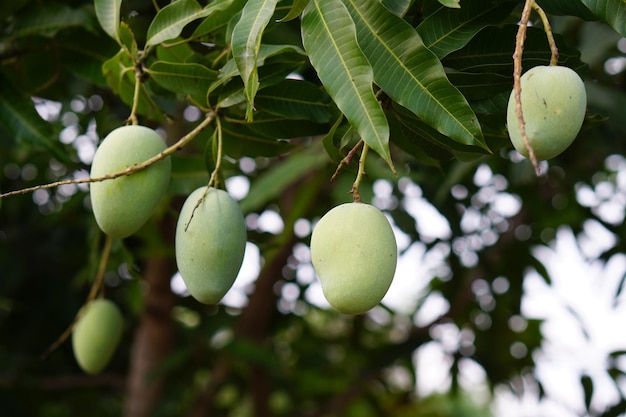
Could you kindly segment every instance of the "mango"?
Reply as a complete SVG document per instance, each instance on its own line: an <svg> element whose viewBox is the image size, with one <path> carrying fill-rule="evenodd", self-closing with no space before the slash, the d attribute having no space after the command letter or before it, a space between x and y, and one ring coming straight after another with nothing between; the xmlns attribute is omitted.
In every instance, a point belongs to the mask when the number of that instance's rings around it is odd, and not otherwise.
<svg viewBox="0 0 626 417"><path fill-rule="evenodd" d="M535 66L521 76L521 101L526 133L537 160L547 160L555 157L569 147L579 133L585 117L587 101L585 87L581 78L572 69L561 66ZM517 151L528 159L529 155L521 135L513 90L510 96L507 109L507 126L512 143Z"/></svg>
<svg viewBox="0 0 626 417"><path fill-rule="evenodd" d="M122 314L116 304L106 299L96 299L88 303L81 314L73 329L72 336L72 345L75 358L80 367L88 374L96 374L101 372L109 362L115 351L122 336L124 322Z"/></svg>
<svg viewBox="0 0 626 417"><path fill-rule="evenodd" d="M397 261L397 244L390 224L385 216L379 209L365 203L353 202L334 207L321 218L313 230L310 243L312 262L321 284L324 296L334 309L345 314L358 314L366 312L378 304L386 294L394 277Z"/></svg>
<svg viewBox="0 0 626 417"><path fill-rule="evenodd" d="M170 180L171 168L171 158L167 157L145 169L115 179L92 183L90 187L90 195L94 216L98 225L103 232L115 238L124 238L130 236L142 227L152 215L156 206L166 190ZM95 154L91 169L91 178L114 173L143 162L160 153L166 148L165 141L153 130L144 126L131 125L116 128L102 141Z"/></svg>
<svg viewBox="0 0 626 417"><path fill-rule="evenodd" d="M246 224L239 206L225 190L201 187L191 193L183 204L176 227L175 250L177 266L190 294L197 300L205 304L217 304L232 286L242 265L247 237Z"/></svg>

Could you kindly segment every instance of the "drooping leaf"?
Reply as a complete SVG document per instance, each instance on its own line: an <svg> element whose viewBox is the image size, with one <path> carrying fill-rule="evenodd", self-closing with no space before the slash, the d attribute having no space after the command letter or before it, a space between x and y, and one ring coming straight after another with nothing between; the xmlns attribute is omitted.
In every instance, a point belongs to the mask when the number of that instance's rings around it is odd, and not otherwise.
<svg viewBox="0 0 626 417"><path fill-rule="evenodd" d="M310 0L294 0L292 5L287 15L280 19L279 22L284 22L292 20L300 16L308 4Z"/></svg>
<svg viewBox="0 0 626 417"><path fill-rule="evenodd" d="M203 106L207 106L206 99L206 94L211 84L217 77L217 72L206 67L200 64L190 63L173 63L161 61L156 61L151 65L147 71L153 80L166 89L173 92L191 96L198 103Z"/></svg>
<svg viewBox="0 0 626 417"><path fill-rule="evenodd" d="M622 0L580 0L584 5L592 11L594 15L595 15L607 23L621 35L626 37L626 1Z"/></svg>
<svg viewBox="0 0 626 417"><path fill-rule="evenodd" d="M232 48L234 59L244 84L245 95L248 103L247 119L252 120L252 112L254 108L254 98L259 87L257 63L263 32L274 12L278 0L252 0L247 2L242 11L240 19L234 27L232 35Z"/></svg>
<svg viewBox="0 0 626 417"><path fill-rule="evenodd" d="M53 139L52 130L49 124L45 122L37 112L31 99L15 88L12 82L0 74L0 90L3 92L0 95L0 126L4 130L17 142L26 142L33 145L47 149L57 158L61 161L69 162L69 158L58 145L61 143Z"/></svg>
<svg viewBox="0 0 626 417"><path fill-rule="evenodd" d="M373 68L375 81L392 99L410 110L442 134L461 144L468 145L485 146L478 120L465 98L448 80L443 67L437 57L425 47L415 29L380 5L376 0L344 0L356 24L358 42Z"/></svg>
<svg viewBox="0 0 626 417"><path fill-rule="evenodd" d="M461 8L455 9L443 7L427 17L416 29L423 40L425 46L441 59L448 54L465 46L475 34L487 25L497 24L502 22L519 2L514 1L494 2L490 0L474 0L469 2L465 2Z"/></svg>
<svg viewBox="0 0 626 417"><path fill-rule="evenodd" d="M304 81L287 79L276 85L265 88L257 93L256 101L257 105L260 109L272 114L295 120L309 120L319 123L325 123L329 121L330 115L328 104L330 99L327 94L310 82Z"/></svg>
<svg viewBox="0 0 626 417"><path fill-rule="evenodd" d="M355 26L347 9L339 0L315 0L310 2L302 16L302 40L310 60L325 88L344 115L357 130L364 141L384 159L392 167L389 145L389 128L383 111L373 91L372 83L374 78L372 69L357 43Z"/></svg>
<svg viewBox="0 0 626 417"><path fill-rule="evenodd" d="M203 16L203 10L196 0L177 0L162 8L155 17L148 28L146 44L146 49L150 47L171 39L178 37L186 25L195 20Z"/></svg>
<svg viewBox="0 0 626 417"><path fill-rule="evenodd" d="M261 135L249 128L246 123L233 123L226 121L222 121L223 143L223 153L233 158L237 159L243 156L254 157L260 156L271 157L283 154L292 149L293 145L287 140L270 139Z"/></svg>
<svg viewBox="0 0 626 417"><path fill-rule="evenodd" d="M119 44L121 45L119 34L120 12L122 0L94 0L94 3L96 15L99 22L104 31Z"/></svg>
<svg viewBox="0 0 626 417"><path fill-rule="evenodd" d="M97 25L93 17L83 9L77 8L72 8L66 5L52 2L50 3L44 3L35 7L25 8L15 16L15 22L10 32L11 39L34 35L48 37L53 37L61 30L73 27L83 27L93 32L97 32Z"/></svg>

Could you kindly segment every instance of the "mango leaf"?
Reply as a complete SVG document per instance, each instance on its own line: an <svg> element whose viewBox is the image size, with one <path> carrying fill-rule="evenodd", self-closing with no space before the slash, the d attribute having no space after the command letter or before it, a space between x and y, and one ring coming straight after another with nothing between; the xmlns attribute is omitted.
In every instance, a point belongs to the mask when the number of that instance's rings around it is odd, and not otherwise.
<svg viewBox="0 0 626 417"><path fill-rule="evenodd" d="M576 16L589 21L597 20L598 18L585 6L581 0L536 0L536 2L546 13L554 15L564 16Z"/></svg>
<svg viewBox="0 0 626 417"><path fill-rule="evenodd" d="M246 2L246 0L216 0L208 4L203 11L204 18L194 31L191 37L195 39L200 38L221 28L225 27L228 22L242 9Z"/></svg>
<svg viewBox="0 0 626 417"><path fill-rule="evenodd" d="M397 16L401 17L405 15L412 4L413 0L382 0L381 3L384 6Z"/></svg>
<svg viewBox="0 0 626 417"><path fill-rule="evenodd" d="M206 99L206 94L211 84L217 77L218 73L200 64L190 63L173 63L161 61L155 61L147 70L150 76L153 80L164 88L170 91L190 96L202 106L207 106Z"/></svg>
<svg viewBox="0 0 626 417"><path fill-rule="evenodd" d="M10 32L11 39L34 35L48 37L53 37L61 30L73 27L83 27L95 33L98 31L97 25L92 16L83 9L77 8L72 8L66 5L52 2L53 3L44 3L35 7L25 8L15 16L15 22Z"/></svg>
<svg viewBox="0 0 626 417"><path fill-rule="evenodd" d="M70 159L61 147L59 142L54 139L50 125L42 119L37 112L31 99L15 88L12 82L0 74L0 90L3 92L0 95L0 125L4 131L12 137L17 142L24 142L47 149L57 158L61 161L69 163Z"/></svg>
<svg viewBox="0 0 626 417"><path fill-rule="evenodd" d="M255 117L253 121L245 124L252 131L263 137L270 139L290 139L314 136L326 133L328 130L328 124L320 124L306 120L298 120L288 119L263 112L259 112Z"/></svg>
<svg viewBox="0 0 626 417"><path fill-rule="evenodd" d="M626 37L626 1L622 0L579 0L598 17L607 23L621 35Z"/></svg>
<svg viewBox="0 0 626 417"><path fill-rule="evenodd" d="M263 89L257 93L256 101L258 108L269 113L290 119L303 120L309 120L319 123L327 123L330 118L329 105L330 97L316 85L306 81L287 79L280 83Z"/></svg>
<svg viewBox="0 0 626 417"><path fill-rule="evenodd" d="M196 0L177 0L162 8L157 14L149 26L147 34L146 49L150 47L171 39L178 37L186 25L204 15L202 8Z"/></svg>
<svg viewBox="0 0 626 417"><path fill-rule="evenodd" d="M513 65L512 55L514 51L514 41L517 31L517 25L512 24L501 27L487 27L482 30L462 49L446 56L442 61L445 66L459 71L480 73L496 73L511 77L512 81ZM528 27L522 62L524 71L538 65L549 65L551 53L546 38L545 32L540 28ZM581 61L578 49L570 48L560 35L554 34L559 51L559 65L567 66L577 71L583 71L587 65Z"/></svg>
<svg viewBox="0 0 626 417"><path fill-rule="evenodd" d="M433 52L440 59L450 53L463 47L470 41L472 37L487 25L493 25L501 23L519 2L515 1L494 2L490 0L475 0L464 3L460 9L454 9L443 7L424 19L417 28L425 46Z"/></svg>
<svg viewBox="0 0 626 417"><path fill-rule="evenodd" d="M122 0L94 0L96 16L103 30L121 46L121 43L119 34L120 12Z"/></svg>
<svg viewBox="0 0 626 417"><path fill-rule="evenodd" d="M284 22L292 20L300 16L308 4L310 0L294 0L292 5L287 15L277 21Z"/></svg>
<svg viewBox="0 0 626 417"><path fill-rule="evenodd" d="M440 4L441 4L446 7L451 8L460 8L460 0L438 0Z"/></svg>
<svg viewBox="0 0 626 417"><path fill-rule="evenodd" d="M437 57L425 47L415 29L402 19L394 15L374 0L344 0L356 24L358 42L374 69L374 80L393 100L410 110L435 129L460 144L481 146L486 148L478 120L464 96L448 80L443 67Z"/></svg>
<svg viewBox="0 0 626 417"><path fill-rule="evenodd" d="M480 100L484 99L503 91L511 92L512 86L512 81L510 77L494 73L477 73L455 72L450 72L448 77L452 84L456 86L469 101Z"/></svg>
<svg viewBox="0 0 626 417"><path fill-rule="evenodd" d="M66 69L76 76L85 79L94 84L101 87L106 86L106 80L102 72L102 65L113 55L119 50L119 46L114 42L104 35L96 36L89 33L83 33L77 38L73 33L71 41L63 41L59 42L61 57ZM93 47L94 44L99 44L98 48Z"/></svg>
<svg viewBox="0 0 626 417"><path fill-rule="evenodd" d="M222 122L223 142L223 150L224 154L236 159L238 159L244 156L255 157L260 156L271 157L280 155L290 151L294 146L288 141L284 140L269 139L255 132L244 123L233 123L225 121Z"/></svg>
<svg viewBox="0 0 626 417"><path fill-rule="evenodd" d="M326 90L350 123L356 128L363 140L387 162L389 166L393 169L389 148L389 129L385 115L373 91L372 85L374 76L372 69L357 42L354 24L346 7L338 0L312 0L304 11L302 19L302 40L310 60Z"/></svg>
<svg viewBox="0 0 626 417"><path fill-rule="evenodd" d="M231 46L236 65L243 80L245 94L248 104L248 109L246 115L247 120L252 120L254 105L254 98L259 87L257 63L263 32L273 14L278 0L251 0L247 2L242 11L240 19L233 29Z"/></svg>

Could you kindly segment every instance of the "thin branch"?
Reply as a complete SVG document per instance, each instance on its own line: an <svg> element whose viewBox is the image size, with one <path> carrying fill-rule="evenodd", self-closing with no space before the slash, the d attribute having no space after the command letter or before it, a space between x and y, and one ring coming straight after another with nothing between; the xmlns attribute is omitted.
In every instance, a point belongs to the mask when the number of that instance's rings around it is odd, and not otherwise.
<svg viewBox="0 0 626 417"><path fill-rule="evenodd" d="M357 176L353 184L352 188L350 192L353 196L353 202L361 202L359 190L360 185L362 178L365 173L365 161L369 148L368 143L364 143L362 152L359 161Z"/></svg>
<svg viewBox="0 0 626 417"><path fill-rule="evenodd" d="M529 158L538 176L540 172L537 159L526 132L521 102L521 85L520 81L522 72L522 57L528 22L534 2L534 0L526 0L522 13L518 28L514 53L513 57L514 63L514 71L513 75L514 81L514 95L516 107L516 113L518 120L520 132L525 146L529 154Z"/></svg>
<svg viewBox="0 0 626 417"><path fill-rule="evenodd" d="M350 163L356 154L361 145L365 142L361 138L358 142L348 153L340 162L337 167L337 168L331 178L331 181L335 181L334 180L338 175L343 168Z"/></svg>
<svg viewBox="0 0 626 417"><path fill-rule="evenodd" d="M65 185L75 184L92 183L115 179L119 177L126 176L142 170L174 153L182 148L188 143L212 122L215 117L215 112L209 112L204 120L190 132L184 136L174 144L158 154L142 163L131 166L123 170L110 174L105 175L98 177L94 177L79 179L64 180L8 192L0 194L0 198L3 198L35 191L41 189L47 189Z"/></svg>
<svg viewBox="0 0 626 417"><path fill-rule="evenodd" d="M559 52L553 34L549 20L546 14L542 8L537 4L533 1L532 7L539 15L542 21L543 26L546 34L551 51L551 56L550 65L553 66L557 65L559 56Z"/></svg>

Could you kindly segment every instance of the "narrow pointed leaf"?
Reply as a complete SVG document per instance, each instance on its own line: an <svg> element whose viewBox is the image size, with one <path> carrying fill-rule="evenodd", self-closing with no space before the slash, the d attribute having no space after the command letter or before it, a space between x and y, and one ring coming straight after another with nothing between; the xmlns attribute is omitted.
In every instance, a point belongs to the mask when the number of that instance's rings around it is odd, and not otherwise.
<svg viewBox="0 0 626 417"><path fill-rule="evenodd" d="M122 0L95 0L94 3L96 15L99 22L104 31L119 44L121 45L119 34L120 12Z"/></svg>
<svg viewBox="0 0 626 417"><path fill-rule="evenodd" d="M295 120L310 120L319 123L326 123L330 120L329 101L329 97L315 85L307 81L293 80L286 80L276 85L265 88L258 92L256 99L256 103L260 109L272 114Z"/></svg>
<svg viewBox="0 0 626 417"><path fill-rule="evenodd" d="M581 0L584 5L588 8L598 17L606 22L622 36L626 36L626 0Z"/></svg>
<svg viewBox="0 0 626 417"><path fill-rule="evenodd" d="M440 4L441 4L446 7L451 8L460 8L460 0L438 0Z"/></svg>
<svg viewBox="0 0 626 417"><path fill-rule="evenodd" d="M479 146L486 148L478 120L464 96L449 81L442 65L436 56L426 48L414 28L379 4L376 0L344 0L356 24L358 42L373 68L375 81L393 100L407 108L440 133L461 144Z"/></svg>
<svg viewBox="0 0 626 417"><path fill-rule="evenodd" d="M475 0L465 3L461 9L441 8L426 18L417 28L418 32L427 48L440 58L464 46L483 28L488 25L501 23L511 12L518 3L517 1L507 1L495 3L491 0Z"/></svg>
<svg viewBox="0 0 626 417"><path fill-rule="evenodd" d="M217 77L217 72L206 67L200 64L192 63L174 63L159 61L155 61L147 71L152 79L167 90L178 93L191 96L202 105L207 105L206 100L206 94L212 83Z"/></svg>
<svg viewBox="0 0 626 417"><path fill-rule="evenodd" d="M308 4L310 0L294 0L294 1L287 15L280 19L279 22L284 22L292 20L300 16Z"/></svg>
<svg viewBox="0 0 626 417"><path fill-rule="evenodd" d="M205 8L202 13L203 20L194 31L191 38L199 38L226 26L230 19L240 12L247 0L217 0L209 3Z"/></svg>
<svg viewBox="0 0 626 417"><path fill-rule="evenodd" d="M196 0L177 0L162 8L157 14L149 26L147 35L146 48L156 45L179 36L186 25L195 20L203 16L203 10Z"/></svg>
<svg viewBox="0 0 626 417"><path fill-rule="evenodd" d="M305 9L302 19L302 40L310 60L325 88L347 119L357 130L364 141L384 159L392 167L389 145L389 127L383 111L374 94L372 84L374 75L372 69L357 43L354 24L349 13L340 0L313 0Z"/></svg>
<svg viewBox="0 0 626 417"><path fill-rule="evenodd" d="M252 0L247 2L241 13L241 17L233 29L232 38L232 49L234 58L241 77L244 82L246 98L248 102L248 108L247 119L252 120L252 110L254 107L254 99L259 86L257 66L257 61L263 32L274 12L278 0Z"/></svg>

